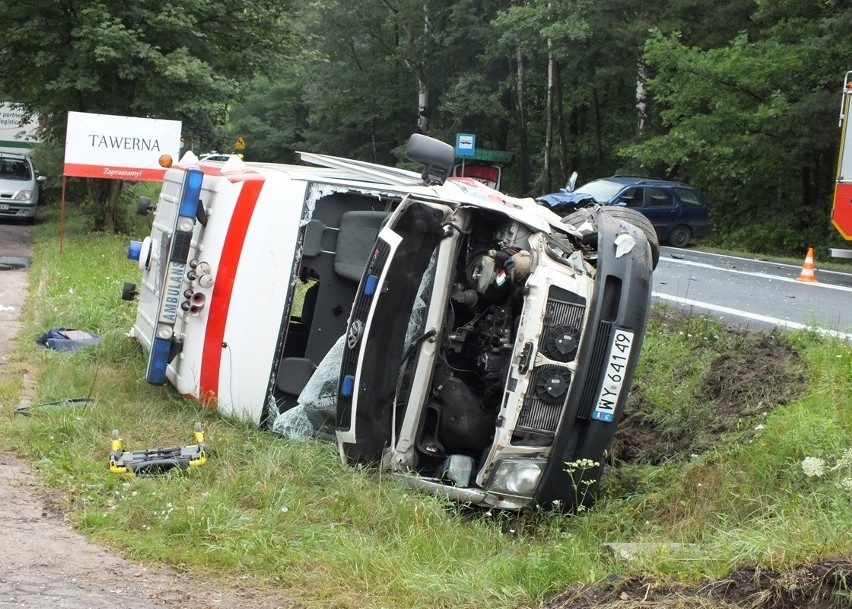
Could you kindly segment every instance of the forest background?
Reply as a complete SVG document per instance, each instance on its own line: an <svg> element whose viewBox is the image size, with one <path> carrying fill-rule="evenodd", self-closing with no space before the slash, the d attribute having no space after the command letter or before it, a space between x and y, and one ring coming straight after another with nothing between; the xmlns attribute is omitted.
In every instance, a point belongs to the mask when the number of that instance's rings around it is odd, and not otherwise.
<svg viewBox="0 0 852 609"><path fill-rule="evenodd" d="M187 0L177 4L163 0L37 0L25 3L0 1L0 95L43 119L46 141L33 155L48 180L47 198L58 198L67 111L78 111L182 120L185 148L231 152L238 137L245 142L245 160L297 162L297 151L310 151L404 166L404 142L416 130L453 144L457 132L477 134L477 149L510 152L501 190L522 197L556 191L575 170L584 182L618 173L681 180L704 190L711 202L714 227L709 244L754 252L800 255L811 245L819 251L845 243L829 221L839 140L838 113L845 72L852 68L852 4L838 0L685 0L359 0ZM80 190L96 230L122 230L121 182L91 180Z"/></svg>

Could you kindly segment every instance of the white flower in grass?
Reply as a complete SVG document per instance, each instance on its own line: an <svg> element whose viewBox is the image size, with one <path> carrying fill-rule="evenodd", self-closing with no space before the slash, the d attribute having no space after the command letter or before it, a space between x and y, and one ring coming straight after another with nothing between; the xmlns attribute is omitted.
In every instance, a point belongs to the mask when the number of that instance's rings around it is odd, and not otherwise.
<svg viewBox="0 0 852 609"><path fill-rule="evenodd" d="M837 487L843 490L852 491L852 478L843 478L836 483Z"/></svg>
<svg viewBox="0 0 852 609"><path fill-rule="evenodd" d="M843 451L841 457L837 461L834 467L831 467L832 471L840 469L852 469L852 448L848 448Z"/></svg>
<svg viewBox="0 0 852 609"><path fill-rule="evenodd" d="M806 457L800 464L805 475L809 477L822 477L825 473L825 461L819 458L811 457Z"/></svg>

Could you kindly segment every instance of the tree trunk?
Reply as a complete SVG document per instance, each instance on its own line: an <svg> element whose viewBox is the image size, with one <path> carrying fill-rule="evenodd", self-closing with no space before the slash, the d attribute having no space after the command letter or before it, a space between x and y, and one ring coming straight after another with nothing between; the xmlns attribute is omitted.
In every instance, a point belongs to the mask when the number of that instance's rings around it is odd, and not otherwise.
<svg viewBox="0 0 852 609"><path fill-rule="evenodd" d="M554 81L554 60L552 50L552 42L549 38L547 42L548 58L547 79L546 110L546 124L543 165L542 186L542 192L547 193L552 192L551 183L551 155L553 131L553 103Z"/></svg>
<svg viewBox="0 0 852 609"><path fill-rule="evenodd" d="M637 63L636 98L637 126L637 130L640 135L643 133L647 122L647 92L645 84L647 77L646 66L642 57L640 56Z"/></svg>
<svg viewBox="0 0 852 609"><path fill-rule="evenodd" d="M423 77L421 74L418 78L418 115L417 128L420 133L427 133L429 125L428 114L429 93Z"/></svg>
<svg viewBox="0 0 852 609"><path fill-rule="evenodd" d="M595 142L596 156L596 174L601 175L603 168L602 134L602 122L600 105L596 88L592 87L591 91L592 95L592 101L594 117Z"/></svg>
<svg viewBox="0 0 852 609"><path fill-rule="evenodd" d="M87 190L96 207L93 215L94 231L115 232L121 228L120 212L118 203L123 187L124 180L112 180L89 178L87 182Z"/></svg>
<svg viewBox="0 0 852 609"><path fill-rule="evenodd" d="M568 175L567 158L567 144L563 116L563 109L561 77L561 66L557 60L554 65L554 109L556 126L555 126L557 141L557 155L559 163L560 177L560 184L565 184Z"/></svg>
<svg viewBox="0 0 852 609"><path fill-rule="evenodd" d="M520 147L521 156L520 163L520 178L521 194L528 194L530 178L530 164L527 125L524 90L525 80L525 65L520 45L519 44L516 48L517 71L516 84Z"/></svg>
<svg viewBox="0 0 852 609"><path fill-rule="evenodd" d="M429 93L425 76L425 64L421 62L418 67L418 122L417 126L420 133L427 133L429 126ZM428 0L424 0L422 5L423 13L423 34L425 40L430 40L431 32L431 24L429 18L429 4Z"/></svg>

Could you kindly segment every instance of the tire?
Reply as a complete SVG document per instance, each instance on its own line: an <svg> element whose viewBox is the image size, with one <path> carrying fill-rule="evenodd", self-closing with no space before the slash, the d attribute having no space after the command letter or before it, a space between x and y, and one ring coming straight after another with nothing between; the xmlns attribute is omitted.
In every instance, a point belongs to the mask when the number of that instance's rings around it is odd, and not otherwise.
<svg viewBox="0 0 852 609"><path fill-rule="evenodd" d="M688 226L683 225L679 225L671 231L667 239L668 243L674 247L681 248L687 247L691 238L691 232Z"/></svg>
<svg viewBox="0 0 852 609"><path fill-rule="evenodd" d="M594 224L594 215L591 208L582 207L568 213L562 217L561 223L569 224L577 228L587 221Z"/></svg>
<svg viewBox="0 0 852 609"><path fill-rule="evenodd" d="M658 236L653 226L647 217L633 209L617 206L605 206L601 208L613 218L627 223L641 230L646 237L651 249L652 259L652 269L655 269L658 263L660 254L660 245Z"/></svg>
<svg viewBox="0 0 852 609"><path fill-rule="evenodd" d="M632 209L618 206L603 206L599 208L612 218L629 224L641 230L647 239L651 249L652 261L652 269L655 269L659 260L660 248L658 236L650 221L642 214ZM581 208L563 217L562 222L578 228L587 222L595 223L593 210L589 208ZM591 244L596 240L597 234L586 234L583 239L584 244Z"/></svg>

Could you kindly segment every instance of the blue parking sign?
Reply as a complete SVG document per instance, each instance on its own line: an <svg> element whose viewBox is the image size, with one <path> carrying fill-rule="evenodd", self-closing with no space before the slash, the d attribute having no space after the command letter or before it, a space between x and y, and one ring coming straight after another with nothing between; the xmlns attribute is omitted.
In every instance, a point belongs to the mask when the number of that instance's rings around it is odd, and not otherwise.
<svg viewBox="0 0 852 609"><path fill-rule="evenodd" d="M476 140L476 135L474 134L458 133L456 137L455 155L458 157L471 157L475 154Z"/></svg>

